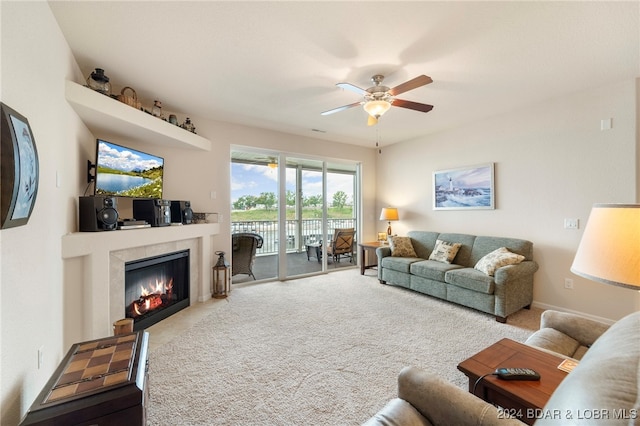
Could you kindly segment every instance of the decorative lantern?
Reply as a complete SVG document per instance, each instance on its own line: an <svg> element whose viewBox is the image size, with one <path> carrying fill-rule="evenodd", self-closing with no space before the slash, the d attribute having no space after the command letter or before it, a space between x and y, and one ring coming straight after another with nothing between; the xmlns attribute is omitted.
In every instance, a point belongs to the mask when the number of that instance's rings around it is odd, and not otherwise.
<svg viewBox="0 0 640 426"><path fill-rule="evenodd" d="M212 298L226 298L230 292L229 264L224 257L225 252L221 251L216 251L215 254L219 256L217 263L213 268L213 291Z"/></svg>

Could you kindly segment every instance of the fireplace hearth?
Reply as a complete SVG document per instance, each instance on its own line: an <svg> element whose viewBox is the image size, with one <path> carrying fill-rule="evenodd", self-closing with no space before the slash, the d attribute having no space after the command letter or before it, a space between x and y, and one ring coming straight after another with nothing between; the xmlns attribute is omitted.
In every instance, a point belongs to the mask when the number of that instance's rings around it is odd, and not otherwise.
<svg viewBox="0 0 640 426"><path fill-rule="evenodd" d="M174 314L190 305L189 289L190 287L189 250L180 251L128 262L125 263L125 298L124 303L125 317L134 319L134 331L144 329Z"/></svg>

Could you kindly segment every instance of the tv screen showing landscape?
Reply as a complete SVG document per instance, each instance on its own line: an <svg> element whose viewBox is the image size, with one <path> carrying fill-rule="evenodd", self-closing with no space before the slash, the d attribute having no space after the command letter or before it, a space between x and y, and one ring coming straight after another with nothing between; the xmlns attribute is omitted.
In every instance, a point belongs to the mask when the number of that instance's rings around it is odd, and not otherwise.
<svg viewBox="0 0 640 426"><path fill-rule="evenodd" d="M102 140L97 140L95 195L103 195L142 198L162 198L164 159L160 157Z"/></svg>

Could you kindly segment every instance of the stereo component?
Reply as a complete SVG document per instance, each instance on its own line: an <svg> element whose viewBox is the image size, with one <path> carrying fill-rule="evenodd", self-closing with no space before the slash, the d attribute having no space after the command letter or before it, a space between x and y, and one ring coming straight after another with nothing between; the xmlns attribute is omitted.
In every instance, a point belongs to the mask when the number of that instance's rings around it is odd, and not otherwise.
<svg viewBox="0 0 640 426"><path fill-rule="evenodd" d="M117 200L115 197L101 196L81 196L79 199L79 231L84 232L107 231L116 230L118 221Z"/></svg>
<svg viewBox="0 0 640 426"><path fill-rule="evenodd" d="M147 222L153 227L167 226L171 225L171 200L155 199L133 199L133 215L136 220L144 220Z"/></svg>
<svg viewBox="0 0 640 426"><path fill-rule="evenodd" d="M193 222L193 211L191 208L190 201L171 201L171 223L175 223L190 224Z"/></svg>

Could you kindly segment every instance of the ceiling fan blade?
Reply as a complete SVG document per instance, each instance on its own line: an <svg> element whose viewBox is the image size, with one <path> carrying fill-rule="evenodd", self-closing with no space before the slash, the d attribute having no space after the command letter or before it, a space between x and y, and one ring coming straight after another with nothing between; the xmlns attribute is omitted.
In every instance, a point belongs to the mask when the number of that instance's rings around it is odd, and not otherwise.
<svg viewBox="0 0 640 426"><path fill-rule="evenodd" d="M361 95L365 95L367 93L366 90L365 90L354 85L349 83L337 83L336 86L341 87L339 88L346 89L352 91Z"/></svg>
<svg viewBox="0 0 640 426"><path fill-rule="evenodd" d="M391 89L390 89L389 93L391 96L395 96L413 89L423 86L427 84L432 83L433 80L429 77L425 75L422 75L403 83Z"/></svg>
<svg viewBox="0 0 640 426"><path fill-rule="evenodd" d="M378 123L378 119L370 115L368 115L368 118L367 125L370 126L376 125Z"/></svg>
<svg viewBox="0 0 640 426"><path fill-rule="evenodd" d="M392 106L400 107L414 110L426 113L432 110L434 106L415 102L399 99L394 99Z"/></svg>
<svg viewBox="0 0 640 426"><path fill-rule="evenodd" d="M347 105L346 105L329 110L322 112L321 115L327 115L342 111L350 108L358 106L363 104L365 102L357 102Z"/></svg>

